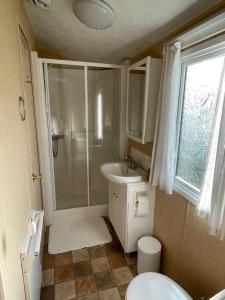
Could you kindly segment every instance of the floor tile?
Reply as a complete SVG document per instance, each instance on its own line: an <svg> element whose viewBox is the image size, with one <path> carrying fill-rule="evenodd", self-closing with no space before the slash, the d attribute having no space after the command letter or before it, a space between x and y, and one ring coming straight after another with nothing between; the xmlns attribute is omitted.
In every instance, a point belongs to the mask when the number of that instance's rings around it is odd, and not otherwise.
<svg viewBox="0 0 225 300"><path fill-rule="evenodd" d="M96 246L88 248L90 258L92 259L101 257L105 256L104 248L103 245L99 245L101 246Z"/></svg>
<svg viewBox="0 0 225 300"><path fill-rule="evenodd" d="M72 251L72 258L74 263L75 263L88 260L89 258L88 249L86 248L82 248L84 249L76 250Z"/></svg>
<svg viewBox="0 0 225 300"><path fill-rule="evenodd" d="M76 263L74 265L74 274L76 278L79 277L81 277L91 275L93 274L92 267L90 263L90 261L86 261L82 262Z"/></svg>
<svg viewBox="0 0 225 300"><path fill-rule="evenodd" d="M107 272L96 273L95 276L96 285L98 290L105 290L110 288L115 287L116 284L115 279L112 272L111 271L107 271Z"/></svg>
<svg viewBox="0 0 225 300"><path fill-rule="evenodd" d="M97 293L89 295L88 295L76 298L76 300L98 300L99 298Z"/></svg>
<svg viewBox="0 0 225 300"><path fill-rule="evenodd" d="M54 297L54 286L52 285L53 286L44 287L41 289L41 293L40 300L52 300L56 299Z"/></svg>
<svg viewBox="0 0 225 300"><path fill-rule="evenodd" d="M129 266L131 272L133 276L134 277L138 275L137 268L137 263L134 264Z"/></svg>
<svg viewBox="0 0 225 300"><path fill-rule="evenodd" d="M44 245L44 255L50 255L48 251L48 245Z"/></svg>
<svg viewBox="0 0 225 300"><path fill-rule="evenodd" d="M77 296L81 296L95 293L96 292L96 288L95 279L93 275L88 275L90 276L81 277L77 277L79 278L75 279L75 284L76 294Z"/></svg>
<svg viewBox="0 0 225 300"><path fill-rule="evenodd" d="M110 265L112 269L121 268L119 267L127 266L126 260L125 259L123 255L124 254L119 253L115 253L110 256L108 256L108 260Z"/></svg>
<svg viewBox="0 0 225 300"><path fill-rule="evenodd" d="M102 257L94 259L93 260L92 258L91 263L93 270L93 272L96 273L107 271L111 268L110 267L108 261L106 257Z"/></svg>
<svg viewBox="0 0 225 300"><path fill-rule="evenodd" d="M48 245L49 235L49 231L46 231L44 237L44 245Z"/></svg>
<svg viewBox="0 0 225 300"><path fill-rule="evenodd" d="M113 226L111 224L109 219L105 218L104 217L105 222L110 233L114 232Z"/></svg>
<svg viewBox="0 0 225 300"><path fill-rule="evenodd" d="M75 298L76 297L75 288L75 284L74 280L70 280L72 281L68 281L60 283L55 285L55 300L71 300Z"/></svg>
<svg viewBox="0 0 225 300"><path fill-rule="evenodd" d="M114 241L110 243L104 245L104 248L106 256L109 256L116 253L122 253L122 249L120 244L118 243L120 242L116 242Z"/></svg>
<svg viewBox="0 0 225 300"><path fill-rule="evenodd" d="M53 268L51 269L43 270L42 275L42 286L44 287L52 285L54 285L54 270Z"/></svg>
<svg viewBox="0 0 225 300"><path fill-rule="evenodd" d="M73 280L74 278L74 272L73 265L67 265L63 266L57 267L55 269L55 283L58 283L70 280Z"/></svg>
<svg viewBox="0 0 225 300"><path fill-rule="evenodd" d="M119 242L119 239L115 231L114 231L110 233L112 234L111 235L113 239L113 241L118 242Z"/></svg>
<svg viewBox="0 0 225 300"><path fill-rule="evenodd" d="M42 269L44 270L54 268L54 256L52 255L44 255L43 258L42 265Z"/></svg>
<svg viewBox="0 0 225 300"><path fill-rule="evenodd" d="M129 284L125 284L117 287L122 300L125 300L126 291Z"/></svg>
<svg viewBox="0 0 225 300"><path fill-rule="evenodd" d="M57 254L55 256L55 265L56 267L65 265L72 264L72 252L65 252L67 253L63 253Z"/></svg>
<svg viewBox="0 0 225 300"><path fill-rule="evenodd" d="M99 292L99 300L120 300L121 298L117 288L113 288L111 289L110 289Z"/></svg>
<svg viewBox="0 0 225 300"><path fill-rule="evenodd" d="M114 274L117 285L121 285L129 283L133 278L132 274L129 268L130 267L124 267L116 269L113 270L113 274Z"/></svg>
<svg viewBox="0 0 225 300"><path fill-rule="evenodd" d="M137 253L135 252L131 253L130 255L124 254L125 259L128 265L131 265L136 263L137 261Z"/></svg>

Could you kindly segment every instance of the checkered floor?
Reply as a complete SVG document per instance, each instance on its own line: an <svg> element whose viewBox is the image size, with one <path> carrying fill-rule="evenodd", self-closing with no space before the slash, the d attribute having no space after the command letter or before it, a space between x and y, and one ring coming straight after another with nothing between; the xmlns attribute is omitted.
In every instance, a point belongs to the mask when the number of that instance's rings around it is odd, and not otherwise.
<svg viewBox="0 0 225 300"><path fill-rule="evenodd" d="M48 248L48 232L46 232L45 239L45 248L43 262L43 285L41 293L41 300L114 300L125 299L125 292L128 285L132 278L137 275L136 266L136 252L129 256L125 255L116 235L107 218L106 219L106 223L113 238L111 243L55 255L50 255L47 250Z"/></svg>

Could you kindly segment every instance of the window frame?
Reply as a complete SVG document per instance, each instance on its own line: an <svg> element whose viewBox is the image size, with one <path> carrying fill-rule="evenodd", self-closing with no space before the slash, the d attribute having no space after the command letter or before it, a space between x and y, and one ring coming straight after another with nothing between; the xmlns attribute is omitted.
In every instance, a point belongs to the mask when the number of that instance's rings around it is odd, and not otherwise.
<svg viewBox="0 0 225 300"><path fill-rule="evenodd" d="M201 48L195 46L191 51L189 50L183 51L181 58L181 68L180 87L178 105L177 122L177 126L178 130L175 151L175 166L174 183L173 188L177 193L181 195L187 200L193 204L197 205L200 195L200 190L199 190L193 186L177 176L176 175L177 170L178 154L180 138L181 125L182 113L183 111L184 95L186 79L186 75L187 67L196 63L212 58L220 56L225 56L225 42L215 45L215 44L210 47L206 45L201 45Z"/></svg>

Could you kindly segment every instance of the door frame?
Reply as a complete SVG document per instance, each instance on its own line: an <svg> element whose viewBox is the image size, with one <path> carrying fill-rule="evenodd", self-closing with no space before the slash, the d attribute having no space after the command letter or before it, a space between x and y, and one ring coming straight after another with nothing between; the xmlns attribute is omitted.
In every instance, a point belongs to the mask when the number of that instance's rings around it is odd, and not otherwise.
<svg viewBox="0 0 225 300"><path fill-rule="evenodd" d="M91 217L103 216L108 215L108 204L56 210L55 184L54 175L54 167L53 158L51 153L52 149L52 144L50 130L50 120L49 116L50 108L47 72L48 64L81 66L84 67L85 87L85 102L86 124L86 128L88 128L88 88L87 81L88 67L93 67L113 69L117 69L121 70L121 92L120 123L124 124L124 117L125 113L124 108L125 91L124 76L126 67L122 65L107 64L75 61L39 58L36 52L31 52L32 65L32 69L34 84L34 90L35 108L37 123L38 142L40 157L39 159L42 176L42 182L43 201L47 225ZM124 128L123 124L120 128L120 157L122 158L124 154L124 149L125 139ZM89 159L88 146L87 149L87 182L89 188ZM89 201L89 194L88 197L88 205Z"/></svg>

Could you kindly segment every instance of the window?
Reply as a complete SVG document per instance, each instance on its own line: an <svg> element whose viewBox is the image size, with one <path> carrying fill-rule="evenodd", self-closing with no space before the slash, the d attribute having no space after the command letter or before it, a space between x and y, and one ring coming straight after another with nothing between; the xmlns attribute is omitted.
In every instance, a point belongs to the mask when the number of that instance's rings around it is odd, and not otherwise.
<svg viewBox="0 0 225 300"><path fill-rule="evenodd" d="M215 56L217 55L207 55L191 59L183 63L182 70L181 88L180 97L180 130L177 151L177 159L175 185L175 189L192 201L197 200L201 189L204 173L206 166L214 114L217 98L221 83L222 77L222 72L224 61L224 55Z"/></svg>

